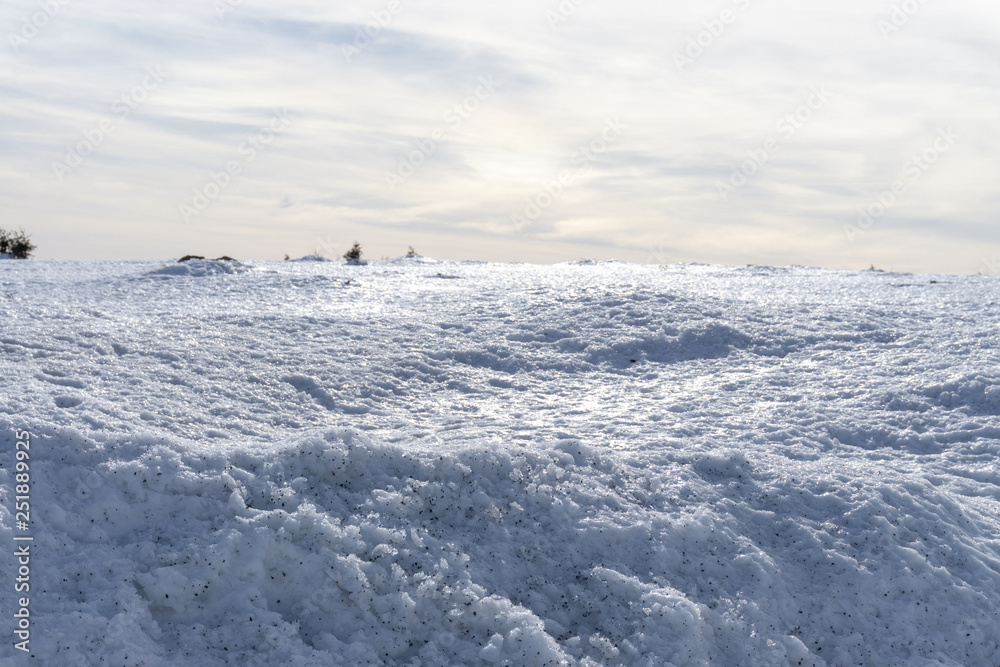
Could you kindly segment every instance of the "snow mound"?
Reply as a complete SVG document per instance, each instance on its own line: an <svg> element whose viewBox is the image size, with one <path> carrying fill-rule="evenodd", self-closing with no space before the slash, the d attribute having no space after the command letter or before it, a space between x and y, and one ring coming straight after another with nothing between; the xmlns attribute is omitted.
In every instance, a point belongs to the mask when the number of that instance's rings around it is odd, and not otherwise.
<svg viewBox="0 0 1000 667"><path fill-rule="evenodd" d="M435 259L418 254L407 254L387 261L391 263L412 264L440 264L441 262Z"/></svg>
<svg viewBox="0 0 1000 667"><path fill-rule="evenodd" d="M607 346L594 346L587 355L591 363L610 363L618 366L645 361L657 363L673 363L698 359L712 359L725 358L735 350L747 348L752 342L750 337L726 325L714 323L702 327L678 329L668 328L656 335L640 338L627 338Z"/></svg>
<svg viewBox="0 0 1000 667"><path fill-rule="evenodd" d="M590 258L582 258L580 259L567 261L558 264L555 266L586 266L590 267L595 266L604 266L611 267L617 265L625 266L627 263L621 260L615 259L597 260Z"/></svg>
<svg viewBox="0 0 1000 667"><path fill-rule="evenodd" d="M331 262L336 261L318 254L310 254L302 257L289 260L287 261L300 262Z"/></svg>
<svg viewBox="0 0 1000 667"><path fill-rule="evenodd" d="M168 264L160 268L148 272L146 276L191 277L203 277L219 275L233 275L242 273L249 270L249 266L237 261L224 261L201 259L194 259L183 262L176 262Z"/></svg>
<svg viewBox="0 0 1000 667"><path fill-rule="evenodd" d="M1000 381L995 378L987 378L980 374L970 376L926 388L922 393L940 406L951 409L960 409L971 415L1000 415Z"/></svg>
<svg viewBox="0 0 1000 667"><path fill-rule="evenodd" d="M437 452L383 444L344 428L315 432L265 451L238 449L224 454L195 443L145 436L97 442L69 429L36 436L33 464L36 545L46 552L32 575L47 585L37 655L44 664L63 664L69 646L80 659L134 665L298 664L303 665L605 664L874 665L964 655L968 664L997 664L1000 643L989 631L1000 580L984 518L925 481L901 478L855 484L764 473L741 452L693 453L662 450L654 470L645 461L614 458L574 440L503 451L479 447ZM10 446L2 453L0 483L10 485ZM11 537L10 509L4 504L2 532Z"/></svg>

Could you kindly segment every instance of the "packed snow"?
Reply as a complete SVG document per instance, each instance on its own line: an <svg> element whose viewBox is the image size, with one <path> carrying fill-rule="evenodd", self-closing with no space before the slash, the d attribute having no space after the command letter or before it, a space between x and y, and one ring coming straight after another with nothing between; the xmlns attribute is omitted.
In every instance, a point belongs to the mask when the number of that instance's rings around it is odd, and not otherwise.
<svg viewBox="0 0 1000 667"><path fill-rule="evenodd" d="M544 267L402 258L353 266L314 258L296 262L4 262L0 269L0 359L4 380L0 420L0 529L5 535L2 664L28 664L28 654L16 648L15 537L31 535L30 654L43 665L710 665L979 666L1000 664L1000 352L1000 279L771 267L651 266L585 261ZM19 431L30 432L31 525L27 532L15 522L15 445Z"/></svg>

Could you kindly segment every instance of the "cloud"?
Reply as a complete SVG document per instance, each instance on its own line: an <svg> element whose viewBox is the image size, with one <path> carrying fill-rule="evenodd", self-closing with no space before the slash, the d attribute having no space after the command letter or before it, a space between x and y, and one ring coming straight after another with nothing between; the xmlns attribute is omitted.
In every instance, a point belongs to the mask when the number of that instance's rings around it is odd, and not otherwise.
<svg viewBox="0 0 1000 667"><path fill-rule="evenodd" d="M228 238L244 257L309 253L317 238L333 234L365 241L365 228L379 231L367 245L376 256L420 233L422 253L447 248L452 255L495 260L524 248L558 262L577 252L645 261L653 248L669 246L676 260L811 263L848 268L898 262L897 269L974 271L984 243L995 253L995 196L990 194L1000 137L994 121L1000 100L997 44L986 26L1000 11L990 6L926 4L895 26L892 7L854 1L820 7L785 1L698 5L678 1L624 6L590 0L551 25L560 3L513 2L481 7L451 1L341 6L295 0L281 5L245 0L219 16L211 2L129 5L105 1L69 0L24 44L0 52L0 175L0 198L9 218L33 232L41 257L109 257L107 244L93 244L94 235L120 236L113 256L146 258ZM864 240L863 254L841 231L936 135L950 125L963 136ZM267 123L275 109L287 109L297 119L241 169L240 175L189 225L177 211ZM615 117L629 126L531 225L517 232L511 221ZM52 168L109 117L115 128L62 182ZM0 7L0 26L10 42L39 9L35 2L19 0ZM781 144L726 201L718 192L770 138ZM141 84L150 65L169 75L123 116L114 105ZM781 120L801 109L816 86L826 86L832 97L787 135ZM430 140L434 147L396 189L385 178ZM475 98L483 76L500 82L494 95ZM676 55L692 60L679 70Z"/></svg>

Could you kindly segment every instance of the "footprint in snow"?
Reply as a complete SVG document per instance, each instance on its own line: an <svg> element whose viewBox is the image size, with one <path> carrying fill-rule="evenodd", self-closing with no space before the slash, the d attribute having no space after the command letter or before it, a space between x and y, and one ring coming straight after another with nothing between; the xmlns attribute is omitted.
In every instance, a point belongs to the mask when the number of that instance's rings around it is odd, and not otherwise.
<svg viewBox="0 0 1000 667"><path fill-rule="evenodd" d="M312 378L304 375L292 375L282 378L283 381L288 383L299 392L305 393L310 396L319 404L329 410L336 410L336 403L333 397Z"/></svg>

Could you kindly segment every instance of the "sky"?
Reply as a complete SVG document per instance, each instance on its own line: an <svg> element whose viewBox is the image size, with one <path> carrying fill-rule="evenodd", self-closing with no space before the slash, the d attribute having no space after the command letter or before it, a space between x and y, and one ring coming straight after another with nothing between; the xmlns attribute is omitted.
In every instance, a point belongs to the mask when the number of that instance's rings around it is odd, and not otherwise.
<svg viewBox="0 0 1000 667"><path fill-rule="evenodd" d="M1000 275L1000 123L1000 4L967 0L796 2L777 0L662 1L556 0L471 3L454 0L377 0L348 3L246 0L115 2L99 0L16 0L0 4L0 227L30 233L39 259L164 259L189 254L257 259L342 254L356 239L368 257L396 257L411 247L432 258L549 263L589 258L651 263L704 262Z"/></svg>

